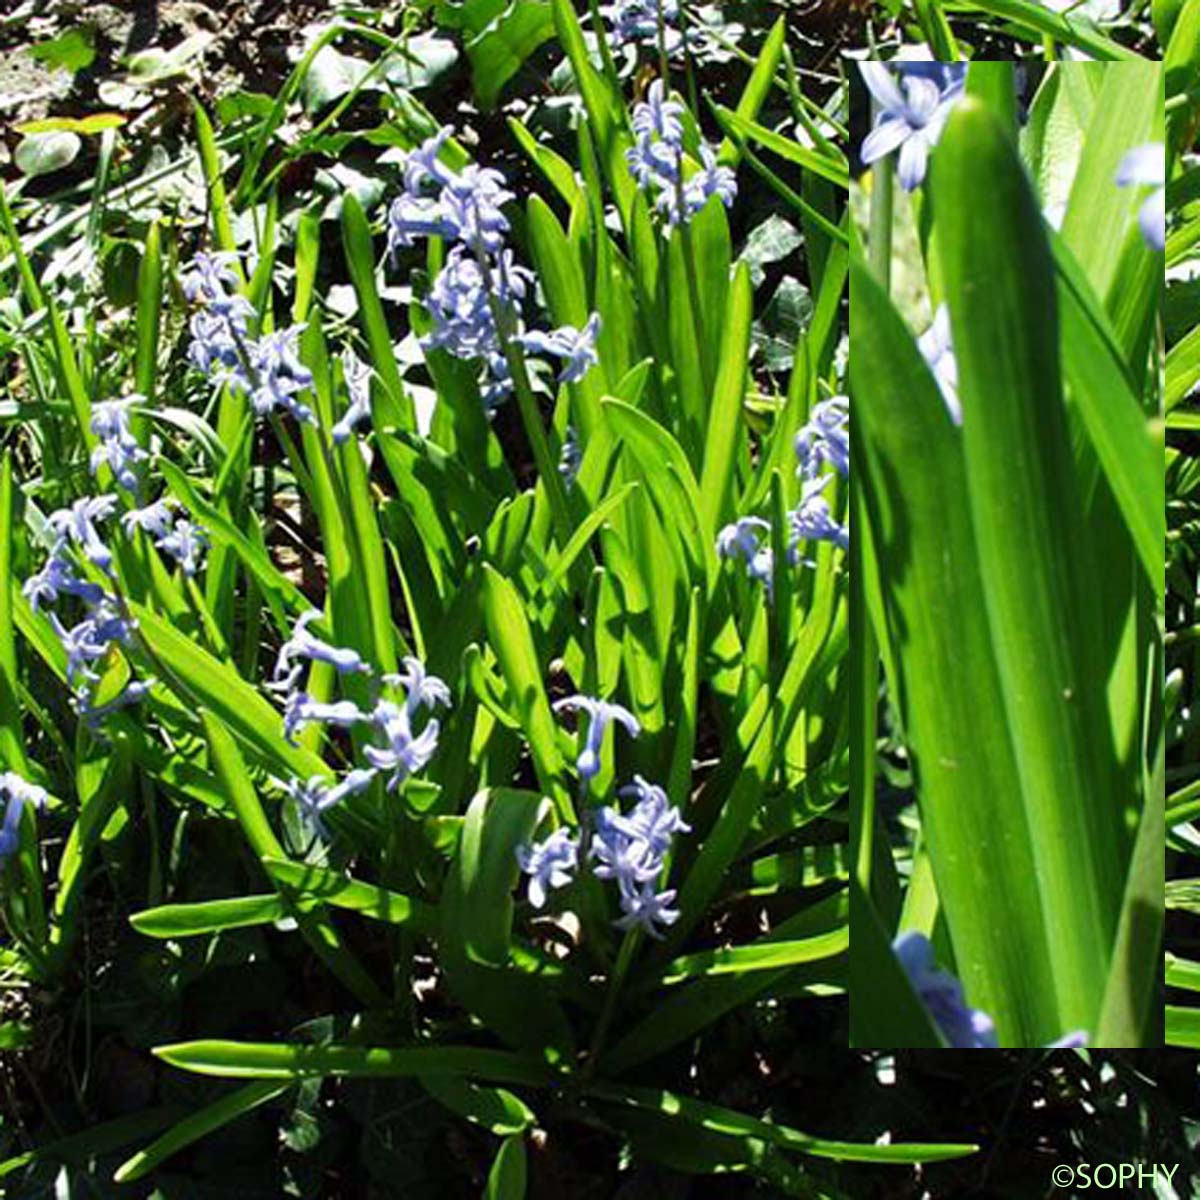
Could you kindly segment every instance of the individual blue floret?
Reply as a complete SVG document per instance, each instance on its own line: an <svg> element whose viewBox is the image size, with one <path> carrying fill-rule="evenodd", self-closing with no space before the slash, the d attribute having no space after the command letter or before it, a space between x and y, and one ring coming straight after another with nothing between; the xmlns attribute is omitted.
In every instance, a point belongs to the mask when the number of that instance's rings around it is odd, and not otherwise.
<svg viewBox="0 0 1200 1200"><path fill-rule="evenodd" d="M577 694L554 702L553 708L555 712L572 711L585 713L589 719L587 734L583 745L578 754L576 765L580 780L585 785L600 771L600 754L604 736L610 724L615 721L625 727L630 736L636 738L640 733L640 724L631 712L619 704L592 697Z"/></svg>
<svg viewBox="0 0 1200 1200"><path fill-rule="evenodd" d="M536 910L544 907L549 890L565 887L571 882L578 863L578 842L567 828L560 828L541 842L518 847L515 851L520 870L530 876L527 895L531 904Z"/></svg>
<svg viewBox="0 0 1200 1200"><path fill-rule="evenodd" d="M143 396L131 395L121 399L100 402L93 406L90 424L91 431L99 440L99 444L93 449L90 462L93 473L106 464L111 470L118 485L128 492L136 494L138 487L137 466L149 457L133 435L130 424L130 408L145 402Z"/></svg>
<svg viewBox="0 0 1200 1200"><path fill-rule="evenodd" d="M564 364L558 378L560 383L572 383L580 381L599 360L596 344L600 329L600 315L594 312L582 330L569 326L563 326L548 332L533 331L523 334L520 340L525 348L535 352L558 357Z"/></svg>
<svg viewBox="0 0 1200 1200"><path fill-rule="evenodd" d="M719 557L740 559L745 562L748 576L764 585L770 598L773 593L774 567L774 557L769 543L770 523L762 518L750 516L739 518L721 529L716 540L716 551Z"/></svg>
<svg viewBox="0 0 1200 1200"><path fill-rule="evenodd" d="M402 659L404 668L403 673L384 675L383 682L389 686L403 688L406 697L405 706L410 717L414 717L424 708L433 709L438 706L450 707L452 700L449 688L443 680L428 672L422 661L410 655Z"/></svg>
<svg viewBox="0 0 1200 1200"><path fill-rule="evenodd" d="M82 681L92 685L100 680L92 665L104 659L115 645L129 644L134 626L122 613L113 600L105 596L91 610L87 617L70 628L65 627L56 614L51 613L49 619L67 657L66 670L68 683L74 688Z"/></svg>
<svg viewBox="0 0 1200 1200"><path fill-rule="evenodd" d="M372 721L372 714L361 711L354 703L348 700L325 702L315 700L306 692L299 690L289 694L284 707L283 730L285 740L294 745L296 735L303 727L311 723L330 725L341 728L350 728L357 724Z"/></svg>
<svg viewBox="0 0 1200 1200"><path fill-rule="evenodd" d="M966 1000L961 982L951 973L936 966L933 947L922 933L911 931L900 934L893 943L893 949L914 990L950 1047L957 1048L994 1048L998 1046L994 1022L985 1012L970 1007ZM1085 1046L1088 1040L1086 1033L1077 1030L1049 1044L1049 1048Z"/></svg>
<svg viewBox="0 0 1200 1200"><path fill-rule="evenodd" d="M388 791L392 791L408 778L422 770L437 751L440 726L436 719L429 719L419 734L414 732L408 708L382 699L376 705L371 716L372 722L385 739L386 745L382 747L372 745L365 747L364 754L374 768L389 773Z"/></svg>
<svg viewBox="0 0 1200 1200"><path fill-rule="evenodd" d="M829 541L844 551L849 549L849 530L833 518L827 499L822 494L833 477L827 475L803 482L800 504L789 514L791 539L789 549L793 563L800 561L800 544L807 541Z"/></svg>
<svg viewBox="0 0 1200 1200"><path fill-rule="evenodd" d="M26 805L30 805L39 810L44 809L48 799L47 791L29 782L15 772L7 771L0 774L0 799L6 803L3 821L0 825L0 867L19 847L20 822Z"/></svg>
<svg viewBox="0 0 1200 1200"><path fill-rule="evenodd" d="M849 412L847 399L843 396L833 396L827 400L819 402L814 406L805 425L796 436L794 446L798 462L798 473L804 478L815 478L823 464L827 464L845 479L849 474Z"/></svg>
<svg viewBox="0 0 1200 1200"><path fill-rule="evenodd" d="M68 552L68 540L61 536L56 541L42 570L32 575L25 581L22 590L35 612L40 611L42 604L55 604L61 594L76 596L88 604L96 604L104 597L104 590L96 583L78 577Z"/></svg>
<svg viewBox="0 0 1200 1200"><path fill-rule="evenodd" d="M269 687L273 690L291 691L295 689L303 672L303 661L320 661L331 665L340 674L355 672L370 673L370 668L356 651L350 648L336 647L308 632L308 626L324 617L320 610L311 609L301 616L294 627L292 635L280 648Z"/></svg>
<svg viewBox="0 0 1200 1200"><path fill-rule="evenodd" d="M371 413L370 381L372 373L371 368L360 360L352 350L346 350L342 355L343 374L350 402L342 417L331 430L332 441L339 445L348 441L359 424L370 419Z"/></svg>
<svg viewBox="0 0 1200 1200"><path fill-rule="evenodd" d="M864 165L869 165L898 150L897 177L905 191L914 191L925 178L929 154L939 139L954 105L962 95L962 88L956 83L944 89L936 80L907 69L898 82L887 65L877 62L866 61L858 63L862 78L875 99L879 110L875 126L865 139L860 150L860 158Z"/></svg>
<svg viewBox="0 0 1200 1200"><path fill-rule="evenodd" d="M350 771L338 782L333 784L325 777L317 775L304 782L294 779L287 784L288 791L304 818L323 836L328 836L323 816L349 796L360 794L368 788L378 773L372 768L357 768Z"/></svg>
<svg viewBox="0 0 1200 1200"><path fill-rule="evenodd" d="M70 507L57 510L48 517L48 524L54 532L79 546L89 561L105 573L111 573L112 553L104 543L97 527L99 523L107 519L116 511L117 501L115 495L105 494L99 496L79 498Z"/></svg>
<svg viewBox="0 0 1200 1200"><path fill-rule="evenodd" d="M172 558L181 569L184 575L190 578L196 576L209 545L208 535L204 528L183 517L174 522L173 528L156 541L157 547Z"/></svg>

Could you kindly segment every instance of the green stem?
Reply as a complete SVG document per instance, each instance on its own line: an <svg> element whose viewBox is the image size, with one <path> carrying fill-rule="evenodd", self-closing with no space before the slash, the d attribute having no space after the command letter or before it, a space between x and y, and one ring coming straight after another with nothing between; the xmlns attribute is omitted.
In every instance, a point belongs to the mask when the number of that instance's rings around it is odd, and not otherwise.
<svg viewBox="0 0 1200 1200"><path fill-rule="evenodd" d="M583 1069L584 1078L592 1076L604 1045L615 1010L616 1002L633 960L633 956L640 941L639 930L631 929L625 933L613 971L610 977L602 1009L590 1044L587 1062Z"/></svg>
<svg viewBox="0 0 1200 1200"><path fill-rule="evenodd" d="M894 181L891 157L880 160L872 169L873 184L871 202L869 260L872 271L885 289L890 287L893 222Z"/></svg>

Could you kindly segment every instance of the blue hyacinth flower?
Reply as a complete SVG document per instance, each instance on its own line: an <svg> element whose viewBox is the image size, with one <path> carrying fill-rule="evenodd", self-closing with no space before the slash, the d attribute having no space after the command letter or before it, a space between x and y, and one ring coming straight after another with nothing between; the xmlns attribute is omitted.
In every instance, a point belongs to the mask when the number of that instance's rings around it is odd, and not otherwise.
<svg viewBox="0 0 1200 1200"><path fill-rule="evenodd" d="M632 738L640 735L640 724L631 712L619 704L578 694L556 701L553 706L554 712L571 711L583 712L589 717L589 723L586 738L576 760L576 767L582 783L586 785L600 770L600 753L606 731L614 721L623 726Z"/></svg>
<svg viewBox="0 0 1200 1200"><path fill-rule="evenodd" d="M932 944L923 934L911 931L900 934L893 943L893 949L911 985L950 1047L955 1048L996 1048L998 1044L993 1019L981 1010L972 1009L966 1001L962 984L953 974L936 966ZM1047 1048L1083 1047L1088 1043L1087 1033L1075 1031L1049 1044Z"/></svg>
<svg viewBox="0 0 1200 1200"><path fill-rule="evenodd" d="M826 463L845 479L849 474L849 411L847 398L843 396L834 396L814 405L807 422L796 436L794 446L798 462L798 473L803 478L814 478Z"/></svg>
<svg viewBox="0 0 1200 1200"><path fill-rule="evenodd" d="M343 374L350 402L342 417L331 430L331 437L335 444L341 445L348 441L359 424L371 417L370 382L372 371L368 365L362 362L352 350L346 350L342 355Z"/></svg>
<svg viewBox="0 0 1200 1200"><path fill-rule="evenodd" d="M600 314L593 313L582 330L571 326L563 326L549 332L532 331L521 335L520 342L528 350L561 358L564 364L558 378L561 383L578 383L599 360L596 344L600 329Z"/></svg>
<svg viewBox="0 0 1200 1200"><path fill-rule="evenodd" d="M898 80L884 64L869 61L859 63L860 72L879 109L876 125L864 140L859 156L864 165L869 165L898 150L897 176L903 188L911 192L919 186L925 177L929 154L940 137L953 106L963 93L957 85L944 91L935 80L909 72Z"/></svg>
<svg viewBox="0 0 1200 1200"><path fill-rule="evenodd" d="M800 561L800 544L807 541L829 541L844 551L849 549L849 530L834 519L827 500L822 493L833 477L827 475L816 479L808 480L803 484L800 503L789 515L791 534L790 552L793 563Z"/></svg>
<svg viewBox="0 0 1200 1200"><path fill-rule="evenodd" d="M14 772L0 772L0 799L6 803L3 821L0 825L0 866L19 848L20 823L25 807L29 804L37 810L44 809L48 798L45 789L33 784Z"/></svg>
<svg viewBox="0 0 1200 1200"><path fill-rule="evenodd" d="M101 570L110 574L112 563L112 553L104 543L97 528L98 524L113 515L117 507L116 497L110 494L79 498L70 507L54 511L47 519L51 529L61 537L68 539L80 547L87 559Z"/></svg>
<svg viewBox="0 0 1200 1200"><path fill-rule="evenodd" d="M384 675L383 682L392 687L403 688L406 698L405 706L410 717L415 717L424 707L433 710L436 706L451 707L452 699L449 688L443 680L429 673L422 661L410 655L402 659L404 668L403 673Z"/></svg>
<svg viewBox="0 0 1200 1200"><path fill-rule="evenodd" d="M764 585L770 599L773 594L774 568L774 556L769 544L770 523L762 518L752 516L739 518L721 529L716 540L716 552L720 558L738 558L744 561L748 576Z"/></svg>
<svg viewBox="0 0 1200 1200"><path fill-rule="evenodd" d="M565 887L571 882L578 863L578 843L567 828L560 828L541 842L521 846L516 849L516 857L521 871L530 876L527 893L531 905L536 909L544 907L550 890Z"/></svg>
<svg viewBox="0 0 1200 1200"><path fill-rule="evenodd" d="M354 672L370 674L370 669L355 649L335 647L310 633L308 628L313 622L324 618L320 610L311 609L301 616L294 627L292 635L280 648L269 687L273 690L291 691L296 687L303 672L303 661L320 661L332 666L340 675Z"/></svg>
<svg viewBox="0 0 1200 1200"><path fill-rule="evenodd" d="M439 722L431 718L418 735L413 731L409 709L388 701L380 700L371 714L371 721L387 742L384 747L366 746L363 753L374 768L391 773L387 790L392 791L409 777L424 769L438 748Z"/></svg>

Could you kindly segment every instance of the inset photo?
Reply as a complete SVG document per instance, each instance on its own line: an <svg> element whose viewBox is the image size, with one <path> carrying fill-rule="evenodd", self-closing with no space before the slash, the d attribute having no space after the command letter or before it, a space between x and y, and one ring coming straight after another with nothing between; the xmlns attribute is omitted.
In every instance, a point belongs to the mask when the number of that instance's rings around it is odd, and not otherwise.
<svg viewBox="0 0 1200 1200"><path fill-rule="evenodd" d="M858 656L851 980L852 1038L856 1046L1147 1047L1162 1042L1163 787L1166 733L1162 710L1164 526L1161 350L1165 172L1163 70L1151 62L966 65L868 61L858 64L860 140L854 148L850 390L856 430L853 454Z"/></svg>

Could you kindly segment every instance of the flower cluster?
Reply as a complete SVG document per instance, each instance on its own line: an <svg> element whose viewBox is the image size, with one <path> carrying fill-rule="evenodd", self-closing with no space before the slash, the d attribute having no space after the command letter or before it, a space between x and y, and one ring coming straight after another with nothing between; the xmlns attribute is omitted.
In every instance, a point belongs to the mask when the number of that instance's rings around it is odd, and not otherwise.
<svg viewBox="0 0 1200 1200"><path fill-rule="evenodd" d="M747 575L765 586L769 600L773 598L774 566L774 555L769 543L771 523L762 518L750 516L739 518L719 531L716 543L717 555L722 558L739 558L745 562Z"/></svg>
<svg viewBox="0 0 1200 1200"><path fill-rule="evenodd" d="M13 771L0 773L0 799L5 802L4 820L0 824L0 867L19 847L20 822L26 805L32 805L35 809L44 810L48 797L46 791L40 787L29 782Z"/></svg>
<svg viewBox="0 0 1200 1200"><path fill-rule="evenodd" d="M683 105L667 98L663 81L657 78L649 87L646 100L636 105L632 118L636 144L626 152L630 171L640 187L650 193L656 207L663 215L669 228L686 223L715 196L728 208L738 193L733 169L719 164L715 152L707 143L701 142L699 149L701 166L685 177L684 133L682 121Z"/></svg>
<svg viewBox="0 0 1200 1200"><path fill-rule="evenodd" d="M90 425L91 431L99 440L91 455L91 470L96 474L102 465L110 467L117 485L136 496L138 489L137 465L149 457L132 433L129 414L132 407L145 402L144 397L134 394L121 399L100 402L93 406Z"/></svg>
<svg viewBox="0 0 1200 1200"><path fill-rule="evenodd" d="M925 177L929 154L939 139L953 106L962 95L965 85L965 65L912 62L898 64L899 81L883 63L865 61L858 63L862 78L878 105L876 124L861 146L860 159L864 165L869 165L898 150L897 176L904 190L911 192L919 186Z"/></svg>
<svg viewBox="0 0 1200 1200"><path fill-rule="evenodd" d="M844 478L849 477L849 410L844 397L835 396L814 405L806 424L795 437L794 445L800 475L807 478L815 478L823 465L828 465Z"/></svg>
<svg viewBox="0 0 1200 1200"><path fill-rule="evenodd" d="M950 1047L955 1048L994 1048L998 1046L994 1022L985 1012L971 1008L966 1000L961 982L951 973L936 966L933 948L926 936L916 932L907 932L898 936L893 944L893 949L913 989ZM1076 1031L1052 1043L1050 1047L1080 1047L1087 1044L1087 1035Z"/></svg>
<svg viewBox="0 0 1200 1200"><path fill-rule="evenodd" d="M188 578L194 578L202 563L210 542L206 530L186 517L178 517L174 515L172 502L166 497L140 508L127 511L121 518L122 527L128 536L132 536L139 528L151 538L158 549L169 556Z"/></svg>
<svg viewBox="0 0 1200 1200"><path fill-rule="evenodd" d="M849 549L849 531L833 517L825 491L834 477L821 471L827 465L843 478L849 476L849 411L845 397L834 396L814 406L805 425L795 437L794 447L798 462L797 472L802 482L799 504L788 515L788 559L791 565L813 565L811 560L802 557L801 546L807 541L828 541L843 550ZM719 557L740 559L745 563L747 575L765 586L769 601L773 598L775 559L770 545L771 523L760 517L748 516L739 518L722 529L717 536L716 550Z"/></svg>
<svg viewBox="0 0 1200 1200"><path fill-rule="evenodd" d="M380 772L389 776L387 790L392 790L425 767L437 749L440 725L436 719L428 718L418 732L415 726L421 711L451 704L450 690L442 680L429 674L419 659L405 658L405 672L374 678L372 669L354 649L333 645L316 636L309 627L323 615L315 608L300 616L289 639L280 648L268 689L284 695L283 733L291 744L303 726L314 723L347 729L368 724L383 744L365 746L362 751L370 766L351 770L339 784L332 785L319 775L304 782L293 780L286 785L302 811L321 829L320 815L346 797L363 791ZM340 676L361 674L369 677L376 692L380 686L404 691L404 704L380 696L369 710L362 709L351 700L317 701L301 685L308 663L325 662Z"/></svg>
<svg viewBox="0 0 1200 1200"><path fill-rule="evenodd" d="M576 383L596 363L599 316L593 314L582 331L566 325L548 333L524 331L521 307L535 280L532 272L518 265L505 243L510 227L502 207L515 198L500 171L470 163L460 171L452 170L440 157L452 131L446 126L404 157L404 191L391 202L387 220L389 253L394 262L399 250L413 246L420 239L440 237L453 245L424 302L434 327L423 343L427 349L441 349L457 358L482 362L486 370L481 397L490 413L513 388L505 347L506 339L530 351L554 355L566 361L559 381Z"/></svg>
<svg viewBox="0 0 1200 1200"><path fill-rule="evenodd" d="M616 2L600 7L601 16L610 24L613 43L618 46L634 43L657 48L660 40L660 13L662 24L662 39L666 53L673 57L683 49L686 43L685 35L679 28L680 6L678 0L614 0Z"/></svg>
<svg viewBox="0 0 1200 1200"><path fill-rule="evenodd" d="M587 853L597 878L617 881L622 916L614 923L626 931L638 926L654 937L661 937L660 926L668 926L678 919L679 911L671 907L676 897L675 890L656 891L674 835L691 830L661 788L636 775L633 783L618 794L637 798L629 814L612 805L599 808ZM519 869L530 876L527 895L535 909L544 906L549 890L564 887L572 881L587 834L560 828L541 842L517 848ZM637 738L641 727L632 713L619 704L578 694L555 703L555 711L578 711L589 716L588 729L577 756L576 766L583 794L600 768L600 753L606 731L615 721Z"/></svg>
<svg viewBox="0 0 1200 1200"><path fill-rule="evenodd" d="M237 289L240 283L233 267L237 255L227 252L197 254L183 287L187 299L200 306L190 320L191 343L188 354L194 364L214 382L248 397L254 413L262 418L282 409L300 422L313 422L313 411L297 397L312 386L312 373L300 362L298 345L303 326L295 325L265 333L256 338L249 334L249 323L259 317L250 303Z"/></svg>
<svg viewBox="0 0 1200 1200"><path fill-rule="evenodd" d="M726 47L737 42L745 30L741 24L724 21L724 13L718 5L689 5L687 22L682 22L680 0L616 0L600 7L600 14L608 24L612 44L618 48L628 46L643 47L655 54L661 49L673 59L687 48L697 54L703 52L710 62L727 61L737 56ZM709 33L710 28L720 36L716 38ZM662 36L660 40L660 10L662 23Z"/></svg>
<svg viewBox="0 0 1200 1200"><path fill-rule="evenodd" d="M943 302L936 311L931 326L918 340L918 347L938 386L951 419L955 425L962 425L962 410L958 392L958 372L953 346L948 307Z"/></svg>
<svg viewBox="0 0 1200 1200"><path fill-rule="evenodd" d="M1144 144L1131 150L1123 157L1116 178L1118 186L1149 186L1155 189L1144 201L1139 211L1139 223L1144 240L1151 249L1162 252L1165 248L1166 226L1165 197L1165 160L1163 144Z"/></svg>
<svg viewBox="0 0 1200 1200"><path fill-rule="evenodd" d="M615 880L618 885L623 916L616 921L618 927L627 930L639 925L653 936L659 936L657 925L669 926L678 919L679 911L671 907L676 897L675 889L655 892L674 834L692 831L662 788L649 783L642 776L635 776L633 784L620 790L620 796L636 796L636 802L629 814L622 814L618 807L604 806L599 811L589 856L595 861L594 873L598 878Z"/></svg>
<svg viewBox="0 0 1200 1200"><path fill-rule="evenodd" d="M86 618L67 628L55 611L49 614L50 623L66 654L66 673L78 713L94 727L102 715L142 699L151 684L130 683L118 697L98 707L93 704L101 675L94 669L116 646L129 644L134 626L115 598L100 584L80 572L73 553L78 550L88 562L106 576L112 575L113 555L101 536L99 525L113 515L118 504L114 495L79 498L73 505L50 514L47 524L56 536L45 564L23 584L23 593L37 612L45 605L56 605L63 596L74 596L84 603Z"/></svg>

